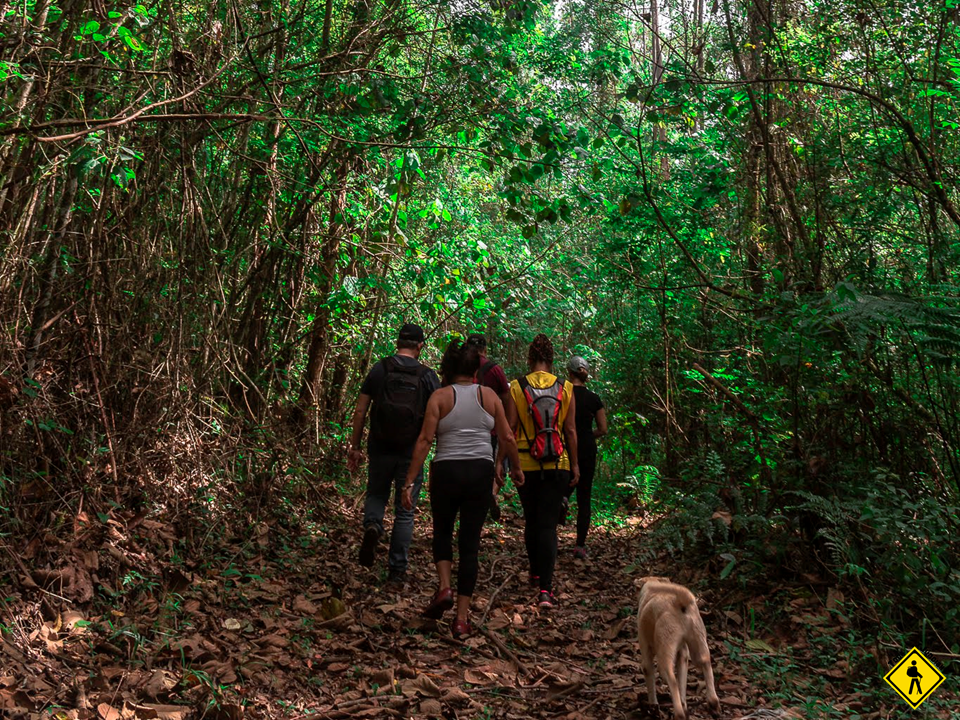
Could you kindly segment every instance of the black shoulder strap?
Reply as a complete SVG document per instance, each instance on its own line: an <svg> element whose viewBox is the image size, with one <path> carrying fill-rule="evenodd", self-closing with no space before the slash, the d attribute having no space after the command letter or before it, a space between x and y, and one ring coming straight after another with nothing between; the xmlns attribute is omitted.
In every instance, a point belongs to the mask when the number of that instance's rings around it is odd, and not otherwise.
<svg viewBox="0 0 960 720"><path fill-rule="evenodd" d="M486 375L489 371L495 364L493 361L488 359L481 366L478 372L478 384L482 385Z"/></svg>
<svg viewBox="0 0 960 720"><path fill-rule="evenodd" d="M529 380L525 374L517 379L519 387L524 392L530 385Z"/></svg>

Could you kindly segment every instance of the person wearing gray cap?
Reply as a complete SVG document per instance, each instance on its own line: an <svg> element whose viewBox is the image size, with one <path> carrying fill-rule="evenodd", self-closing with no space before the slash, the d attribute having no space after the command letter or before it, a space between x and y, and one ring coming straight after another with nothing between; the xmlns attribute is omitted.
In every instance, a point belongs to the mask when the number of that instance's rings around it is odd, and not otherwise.
<svg viewBox="0 0 960 720"><path fill-rule="evenodd" d="M381 360L373 366L362 385L352 422L352 435L347 464L348 470L354 473L363 459L362 444L365 420L369 408L371 417L367 452L369 457L368 478L363 517L364 532L359 555L359 565L373 567L380 538L385 532L383 523L386 507L393 489L395 510L388 559L388 585L399 589L405 584L410 545L413 533L414 512L423 477L422 471L416 475L412 508L406 508L402 503L402 491L415 444L421 429L429 396L440 387L439 378L433 370L418 361L425 341L423 328L408 322L399 331L396 354Z"/></svg>
<svg viewBox="0 0 960 720"><path fill-rule="evenodd" d="M575 399L575 421L578 443L577 449L580 472L580 479L576 487L578 509L577 514L577 539L574 554L578 559L586 559L587 555L585 544L591 518L591 496L598 452L596 439L607 434L608 429L605 409L600 397L588 389L585 384L589 376L589 363L583 357L573 356L567 363L568 376L573 388ZM596 428L592 427L596 420Z"/></svg>

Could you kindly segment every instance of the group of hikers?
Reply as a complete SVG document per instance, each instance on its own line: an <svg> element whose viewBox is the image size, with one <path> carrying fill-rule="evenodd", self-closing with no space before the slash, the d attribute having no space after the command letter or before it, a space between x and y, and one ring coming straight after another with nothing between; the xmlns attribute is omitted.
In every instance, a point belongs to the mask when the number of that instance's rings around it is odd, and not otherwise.
<svg viewBox="0 0 960 720"><path fill-rule="evenodd" d="M474 632L467 617L477 581L482 528L489 513L496 521L501 515L495 498L509 474L521 499L530 584L538 589L537 603L542 608L557 608L553 579L558 551L557 525L566 520L569 498L576 489L578 506L575 556L585 560L598 438L608 432L604 405L598 396L586 388L590 367L584 357L569 358L567 381L553 375L554 347L548 336L538 333L528 348L528 374L509 382L502 368L487 357L485 336L476 334L449 342L441 361L440 376L418 361L425 341L423 328L408 322L399 331L395 354L376 363L365 378L353 417L348 469L355 472L364 458L362 446L366 417L371 416L367 448L368 473L359 564L372 568L384 529L383 519L393 489L395 510L388 556L388 585L400 589L405 583L415 510L423 482L423 465L435 440L436 449L430 470L429 492L433 519L432 551L440 586L422 615L437 620L456 605L452 634L459 638ZM452 584L453 536L458 515L460 523L457 541L459 560L455 592Z"/></svg>

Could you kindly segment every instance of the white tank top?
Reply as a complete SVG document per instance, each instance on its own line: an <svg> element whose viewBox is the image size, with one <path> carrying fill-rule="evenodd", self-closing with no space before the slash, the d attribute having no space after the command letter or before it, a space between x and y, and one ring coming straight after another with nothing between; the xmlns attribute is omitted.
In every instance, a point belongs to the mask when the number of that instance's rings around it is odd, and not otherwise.
<svg viewBox="0 0 960 720"><path fill-rule="evenodd" d="M452 385L454 392L454 405L450 412L439 420L437 428L437 448L434 461L473 459L483 459L492 460L491 433L495 425L494 417L483 408L479 395L481 386L474 384L469 385Z"/></svg>

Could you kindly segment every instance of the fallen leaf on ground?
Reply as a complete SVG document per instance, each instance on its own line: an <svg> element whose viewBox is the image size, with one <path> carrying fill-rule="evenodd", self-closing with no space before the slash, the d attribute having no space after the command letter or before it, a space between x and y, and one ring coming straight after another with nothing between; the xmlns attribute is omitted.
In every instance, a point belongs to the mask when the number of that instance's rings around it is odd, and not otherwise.
<svg viewBox="0 0 960 720"><path fill-rule="evenodd" d="M104 720L121 720L121 712L107 703L101 703L97 708L97 715Z"/></svg>
<svg viewBox="0 0 960 720"><path fill-rule="evenodd" d="M439 698L441 694L440 690L433 680L422 674L411 680L404 681L401 685L401 691L404 695L411 696L418 694L422 695L426 697Z"/></svg>
<svg viewBox="0 0 960 720"><path fill-rule="evenodd" d="M442 713L442 707L440 702L435 699L428 699L420 703L420 712L430 718L441 717Z"/></svg>

